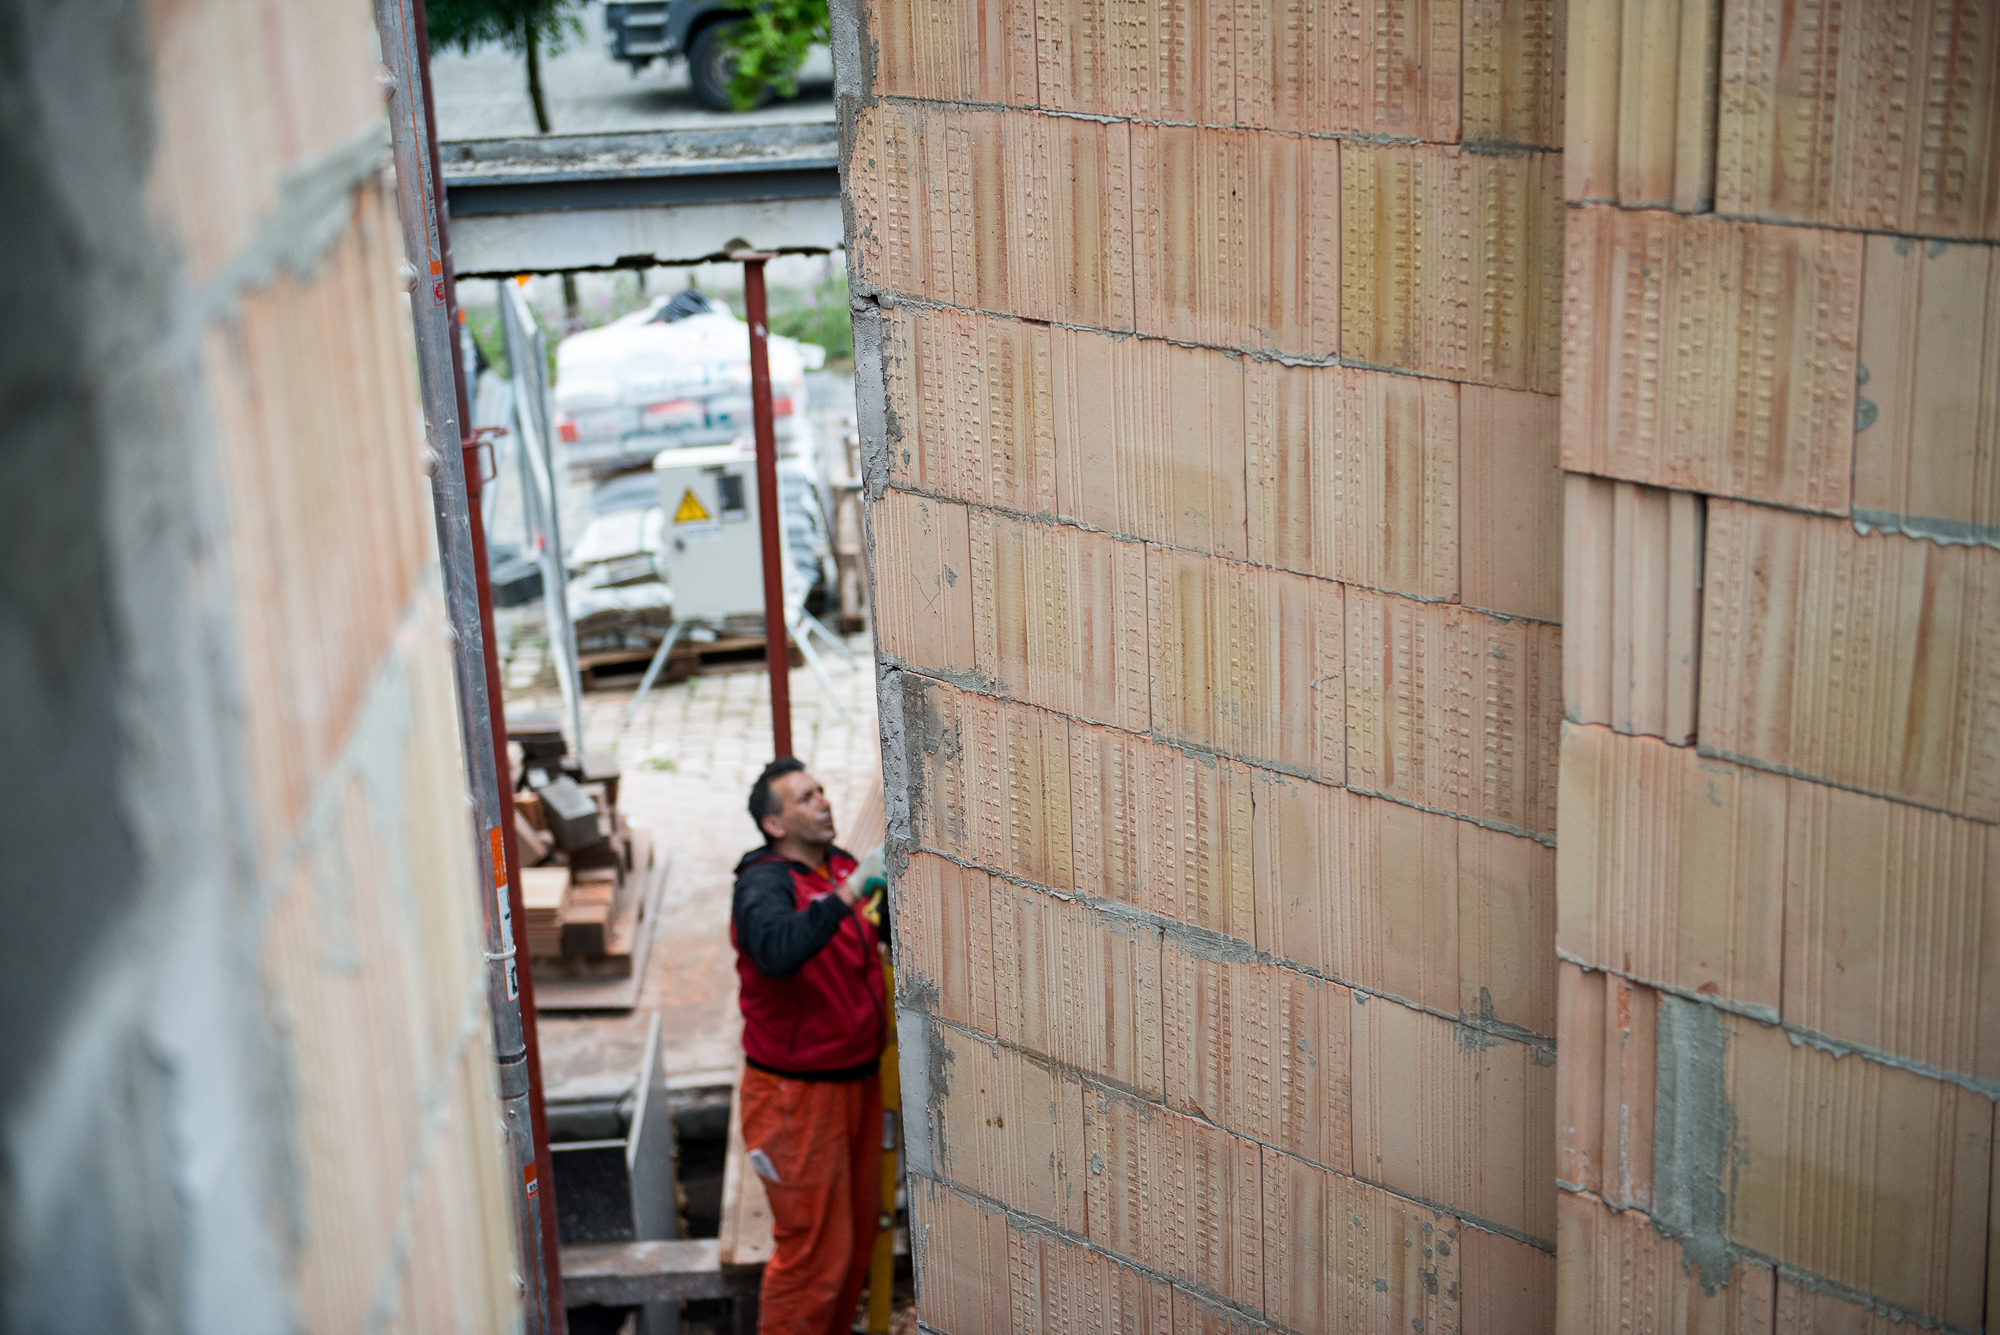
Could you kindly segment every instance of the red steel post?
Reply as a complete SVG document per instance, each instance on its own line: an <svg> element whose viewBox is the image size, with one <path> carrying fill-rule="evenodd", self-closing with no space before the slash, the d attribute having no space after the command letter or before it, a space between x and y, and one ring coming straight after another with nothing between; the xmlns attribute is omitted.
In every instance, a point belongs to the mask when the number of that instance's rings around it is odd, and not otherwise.
<svg viewBox="0 0 2000 1335"><path fill-rule="evenodd" d="M773 409L768 356L767 309L764 268L768 254L738 255L744 265L746 317L749 325L751 389L761 532L767 654L772 714L774 758L792 756L791 713L789 699L789 645L785 617L783 578L784 545L781 530Z"/></svg>
<svg viewBox="0 0 2000 1335"><path fill-rule="evenodd" d="M511 915L522 940L527 920L521 888L520 863L506 742L507 738L481 498L482 481L476 443L464 450L467 497L495 768L498 775L502 835ZM530 960L516 939L519 1000L543 1249L543 1284L550 1335L568 1335L559 1256L558 1227ZM471 407L467 389L446 202L440 189L433 200L443 266L442 276L461 434L471 443ZM434 107L423 0L416 0L418 65L426 107ZM435 118L426 116L427 146L434 181L442 179ZM584 739L577 739L580 756Z"/></svg>

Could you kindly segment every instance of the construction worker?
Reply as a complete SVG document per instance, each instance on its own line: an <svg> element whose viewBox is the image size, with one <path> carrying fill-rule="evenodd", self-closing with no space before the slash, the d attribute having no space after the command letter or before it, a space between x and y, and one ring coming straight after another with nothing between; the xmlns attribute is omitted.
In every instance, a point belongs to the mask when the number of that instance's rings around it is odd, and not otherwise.
<svg viewBox="0 0 2000 1335"><path fill-rule="evenodd" d="M797 759L781 758L766 767L751 790L748 809L766 843L743 857L736 868L731 934L737 953L746 1066L738 1098L741 1126L750 1165L763 1178L773 1218L774 1253L761 1282L759 1332L789 1335L847 1335L852 1325L877 1230L882 1120L878 1066L883 1051L887 1008L879 943L887 939L880 849L871 852L867 868L834 844L835 822L825 791Z"/></svg>

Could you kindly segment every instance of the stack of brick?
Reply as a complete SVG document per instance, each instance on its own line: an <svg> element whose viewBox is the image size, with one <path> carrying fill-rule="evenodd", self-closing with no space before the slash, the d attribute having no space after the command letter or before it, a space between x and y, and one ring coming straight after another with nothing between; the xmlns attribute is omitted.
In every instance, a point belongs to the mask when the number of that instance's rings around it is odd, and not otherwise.
<svg viewBox="0 0 2000 1335"><path fill-rule="evenodd" d="M2000 380L1999 19L1990 5L1923 0L1903 6L1571 0L1562 430L1566 482L1565 709L1560 805L1559 1331L1770 1332L1991 1329L1986 1294L2000 1019Z"/></svg>
<svg viewBox="0 0 2000 1335"><path fill-rule="evenodd" d="M1555 1306L1555 834L1560 711L1561 4L1527 0L1268 6L1241 0L881 0L835 21L881 686L919 1317L937 1331L1263 1328L1546 1332Z"/></svg>

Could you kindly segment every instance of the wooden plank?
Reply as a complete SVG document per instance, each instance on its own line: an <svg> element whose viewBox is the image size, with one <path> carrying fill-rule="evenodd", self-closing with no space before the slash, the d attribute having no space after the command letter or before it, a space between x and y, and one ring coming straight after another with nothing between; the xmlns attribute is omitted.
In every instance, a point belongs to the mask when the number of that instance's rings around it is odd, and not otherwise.
<svg viewBox="0 0 2000 1335"><path fill-rule="evenodd" d="M672 649L660 679L668 685L705 672L735 668L747 663L752 667L762 666L763 658L734 660L731 655L761 654L765 643L763 635L725 635L706 642L681 641ZM638 675L651 660L657 648L612 650L579 655L579 668L584 689L614 689L635 685ZM790 647L789 661L793 667L804 667L804 657L795 644ZM600 672L623 667L630 673L600 679Z"/></svg>
<svg viewBox="0 0 2000 1335"><path fill-rule="evenodd" d="M881 776L877 773L872 776L859 806L849 823L845 847L859 856L864 856L869 849L886 843L886 817Z"/></svg>
<svg viewBox="0 0 2000 1335"><path fill-rule="evenodd" d="M721 1218L718 1232L721 1265L734 1267L761 1266L774 1254L773 1221L763 1182L749 1164L740 1119L741 1068L736 1078L737 1096L732 1099L726 1156Z"/></svg>
<svg viewBox="0 0 2000 1335"><path fill-rule="evenodd" d="M561 933L560 908L569 885L570 869L566 866L522 868L520 875L528 950L532 957L554 956L560 952Z"/></svg>
<svg viewBox="0 0 2000 1335"><path fill-rule="evenodd" d="M664 858L647 870L634 872L643 877L640 894L642 909L636 925L636 937L630 950L630 970L612 978L559 976L565 962L558 959L534 960L537 1011L630 1010L637 1004L660 914L659 903L672 861Z"/></svg>
<svg viewBox="0 0 2000 1335"><path fill-rule="evenodd" d="M543 910L558 911L569 885L570 873L566 866L524 868L521 873L524 905L530 910Z"/></svg>
<svg viewBox="0 0 2000 1335"><path fill-rule="evenodd" d="M560 1249L565 1304L572 1306L631 1306L687 1299L732 1298L744 1285L743 1277L725 1270L720 1260L720 1239L650 1240L646 1241L567 1246Z"/></svg>

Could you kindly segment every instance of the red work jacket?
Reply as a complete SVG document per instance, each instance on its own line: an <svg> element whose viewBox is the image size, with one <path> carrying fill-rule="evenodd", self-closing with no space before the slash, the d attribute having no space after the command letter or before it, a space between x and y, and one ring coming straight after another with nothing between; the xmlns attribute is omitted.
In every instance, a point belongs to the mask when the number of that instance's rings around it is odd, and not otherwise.
<svg viewBox="0 0 2000 1335"><path fill-rule="evenodd" d="M873 1075L883 1050L887 1008L876 927L842 903L833 890L855 870L856 860L842 849L830 849L825 875L784 859L768 847L750 852L739 862L732 908L731 941L737 952L745 1055L753 1066L781 1075L814 1079L855 1079Z"/></svg>

